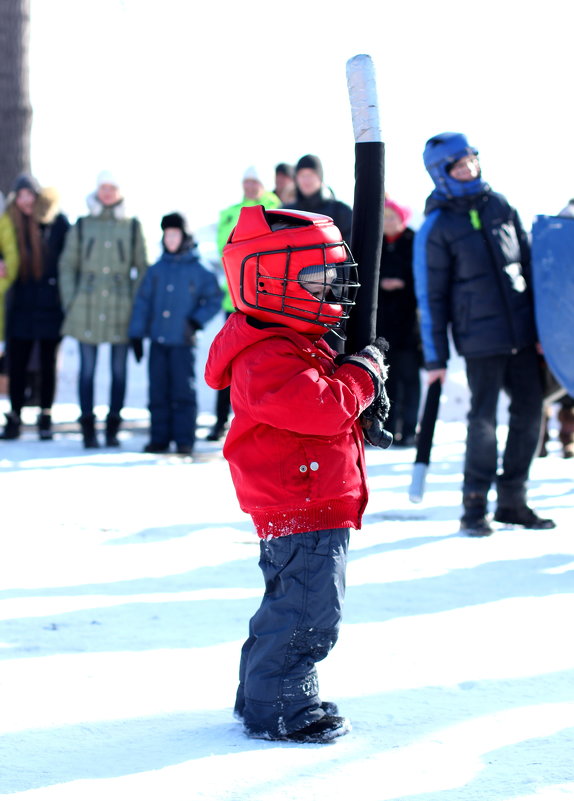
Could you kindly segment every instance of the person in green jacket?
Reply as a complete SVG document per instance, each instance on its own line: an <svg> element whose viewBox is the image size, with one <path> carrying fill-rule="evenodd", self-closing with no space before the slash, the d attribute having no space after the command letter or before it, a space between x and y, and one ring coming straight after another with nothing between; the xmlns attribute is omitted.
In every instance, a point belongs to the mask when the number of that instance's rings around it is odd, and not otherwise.
<svg viewBox="0 0 574 801"><path fill-rule="evenodd" d="M118 182L110 172L104 171L98 175L96 191L87 198L90 215L80 218L69 232L60 263L59 283L65 318L62 333L78 340L80 352L79 397L81 413L80 419L85 447L91 448L99 446L95 428L94 403L94 378L99 344L111 343L111 386L109 411L106 422L106 444L113 447L119 444L117 436L121 421L121 411L125 398L129 341L128 330L135 295L147 268L147 255L141 224L136 218L126 216L124 201Z"/></svg>
<svg viewBox="0 0 574 801"><path fill-rule="evenodd" d="M220 257L230 235L238 220L241 209L245 206L263 205L267 210L281 207L281 202L277 195L270 191L266 191L259 171L253 166L249 166L244 174L242 181L244 195L242 201L228 207L221 211L217 229L217 245ZM206 439L210 441L218 441L223 437L231 409L229 388L217 391L216 410L216 422ZM224 293L222 306L227 318L234 310L227 286L224 281L222 288Z"/></svg>

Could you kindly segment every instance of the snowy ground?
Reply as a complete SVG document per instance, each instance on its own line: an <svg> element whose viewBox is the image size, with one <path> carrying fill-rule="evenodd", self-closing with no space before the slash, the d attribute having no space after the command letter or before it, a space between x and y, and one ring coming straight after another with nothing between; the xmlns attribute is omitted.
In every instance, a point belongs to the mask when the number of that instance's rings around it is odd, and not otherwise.
<svg viewBox="0 0 574 801"><path fill-rule="evenodd" d="M474 540L458 535L464 407L463 382L455 375L441 415L426 496L418 507L407 500L413 450L367 451L372 495L363 531L352 534L345 619L339 644L319 667L323 698L336 701L353 722L353 733L328 746L281 744L247 740L231 715L240 646L261 594L257 541L248 518L238 510L226 465L216 447L201 441L198 463L141 454L145 440L145 371L134 364L121 451L86 452L71 425L50 443L38 442L31 426L18 442L0 442L2 515L0 549L0 794L34 801L151 798L173 801L328 801L360 794L362 801L554 801L574 799L574 648L572 643L574 547L572 463L560 458L555 443L549 457L535 461L531 485L532 504L559 521L556 531L531 533L501 528L490 539ZM56 417L61 423L75 420L73 346L65 341ZM209 424L212 396L202 395L202 423Z"/></svg>

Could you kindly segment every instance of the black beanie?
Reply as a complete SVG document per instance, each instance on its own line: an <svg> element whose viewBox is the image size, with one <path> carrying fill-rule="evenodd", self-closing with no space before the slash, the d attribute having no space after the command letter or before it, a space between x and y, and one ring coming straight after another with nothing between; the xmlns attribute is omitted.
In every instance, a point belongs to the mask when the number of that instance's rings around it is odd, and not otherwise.
<svg viewBox="0 0 574 801"><path fill-rule="evenodd" d="M22 189L26 189L39 196L41 189L39 182L30 174L22 173L16 179L13 186L13 190L16 194Z"/></svg>
<svg viewBox="0 0 574 801"><path fill-rule="evenodd" d="M161 221L161 229L164 230L167 228L174 228L179 229L185 234L183 235L188 235L186 221L184 217L179 213L175 211L164 216Z"/></svg>
<svg viewBox="0 0 574 801"><path fill-rule="evenodd" d="M291 178L295 177L294 176L294 169L292 165L285 163L280 163L276 165L275 170L276 175L281 174Z"/></svg>
<svg viewBox="0 0 574 801"><path fill-rule="evenodd" d="M307 154L299 159L295 169L295 173L302 169L310 169L316 172L322 181L323 179L323 167L321 161L318 156Z"/></svg>

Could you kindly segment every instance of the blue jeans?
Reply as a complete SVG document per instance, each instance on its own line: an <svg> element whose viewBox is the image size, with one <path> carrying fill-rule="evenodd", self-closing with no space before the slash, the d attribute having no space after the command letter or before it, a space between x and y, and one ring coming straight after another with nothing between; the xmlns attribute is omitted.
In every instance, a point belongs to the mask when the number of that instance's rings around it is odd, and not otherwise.
<svg viewBox="0 0 574 801"><path fill-rule="evenodd" d="M153 341L150 348L149 365L149 405L151 416L151 442L169 445L174 440L178 446L187 446L194 448L197 411L197 404L195 386L195 356L191 347L184 345L162 345Z"/></svg>
<svg viewBox="0 0 574 801"><path fill-rule="evenodd" d="M325 658L337 640L342 615L349 534L348 527L288 535L260 542L260 565L265 581L265 592L260 607L250 621L248 638L242 648L235 711L242 718L249 733L275 736L296 731L323 717L315 663Z"/></svg>
<svg viewBox="0 0 574 801"><path fill-rule="evenodd" d="M94 398L94 380L98 351L98 345L79 342L80 354L79 395L82 418L93 414ZM111 385L109 411L110 415L119 415L124 404L126 389L128 344L111 345Z"/></svg>
<svg viewBox="0 0 574 801"><path fill-rule="evenodd" d="M463 494L476 493L485 495L496 480L499 505L506 506L524 502L526 494L526 484L532 460L536 452L540 434L543 398L540 371L536 352L533 346L512 354L466 359L467 380L471 394L464 473ZM502 461L502 471L498 473L498 450L496 434L496 415L499 396L503 389L510 397L508 435Z"/></svg>

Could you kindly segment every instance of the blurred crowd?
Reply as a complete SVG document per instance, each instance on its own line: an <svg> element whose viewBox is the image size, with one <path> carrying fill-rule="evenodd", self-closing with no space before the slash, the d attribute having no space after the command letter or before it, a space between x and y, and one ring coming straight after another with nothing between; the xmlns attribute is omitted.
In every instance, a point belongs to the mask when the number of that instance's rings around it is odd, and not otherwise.
<svg viewBox="0 0 574 801"><path fill-rule="evenodd" d="M150 264L140 220L126 215L123 188L111 172L101 171L87 200L88 212L72 225L60 209L57 190L41 186L32 175L18 175L4 203L0 221L0 374L10 405L0 438L8 440L21 437L23 406L37 406L37 434L42 441L53 438L52 411L56 390L58 348L64 335L77 339L79 356L78 389L79 422L85 448L117 447L128 378L128 355L130 348L139 362L146 354L149 383L150 436L146 452L193 454L197 416L195 359L197 335L221 310L228 317L234 310L222 273L203 263L197 243L182 213L168 210L160 221L162 252L157 262ZM384 232L378 304L377 333L388 341L390 417L387 423L396 447L414 447L420 410L422 368L433 369L432 359L425 350L421 333L421 289L416 287L414 263L415 232L409 225L411 210L387 195L384 210ZM333 219L344 240L350 244L352 209L338 198L326 182L320 157L307 153L294 165L277 163L273 188L265 186L256 166L246 168L241 179L242 198L220 211L215 241L220 256L243 207L260 204L268 209L287 208L327 215ZM111 380L106 420L98 421L94 412L94 376L101 344L109 343ZM224 439L232 412L229 388L217 392L213 426L206 437L213 442ZM574 416L571 397L564 397L558 410L559 434L565 457L574 456ZM552 407L547 406L540 454L546 453ZM425 163L440 192L444 185L425 158ZM478 175L458 182L465 187L482 178Z"/></svg>

